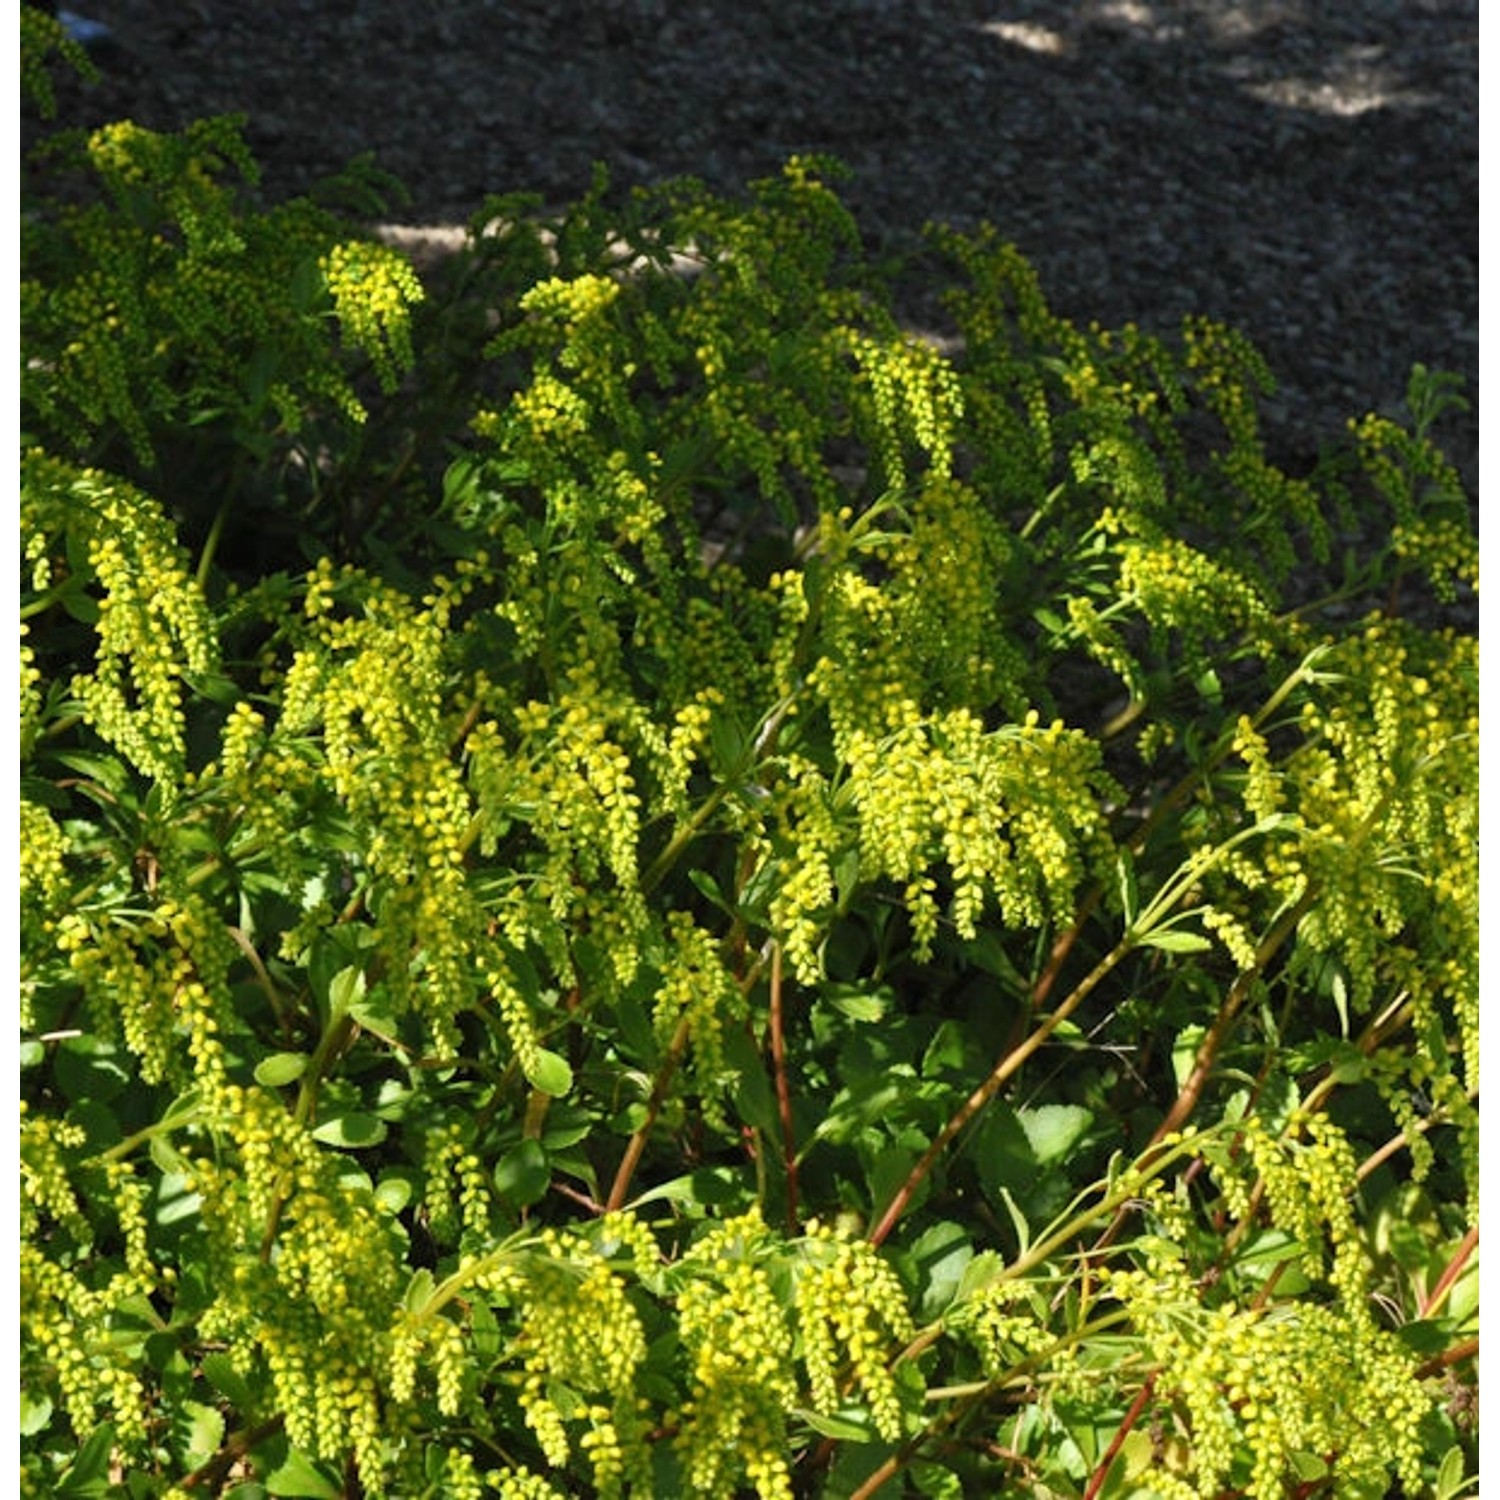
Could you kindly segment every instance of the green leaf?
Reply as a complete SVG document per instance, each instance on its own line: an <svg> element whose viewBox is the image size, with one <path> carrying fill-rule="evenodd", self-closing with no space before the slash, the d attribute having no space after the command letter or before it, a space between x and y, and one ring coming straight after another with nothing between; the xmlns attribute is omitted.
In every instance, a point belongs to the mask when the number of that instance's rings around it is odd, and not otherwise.
<svg viewBox="0 0 1500 1500"><path fill-rule="evenodd" d="M396 1168L383 1173L374 1190L375 1201L388 1213L397 1214L406 1208L415 1195L415 1185L408 1170Z"/></svg>
<svg viewBox="0 0 1500 1500"><path fill-rule="evenodd" d="M201 1364L202 1372L211 1385L241 1413L247 1411L253 1400L249 1384L229 1355L219 1352L213 1352L204 1356Z"/></svg>
<svg viewBox="0 0 1500 1500"><path fill-rule="evenodd" d="M1003 1189L1029 1192L1039 1174L1039 1165L1027 1134L1014 1109L1003 1100L996 1099L986 1110L970 1148L984 1191L994 1201Z"/></svg>
<svg viewBox="0 0 1500 1500"><path fill-rule="evenodd" d="M1005 1260L997 1251L985 1250L978 1253L965 1267L953 1299L955 1303L961 1303L985 1288L1004 1270Z"/></svg>
<svg viewBox="0 0 1500 1500"><path fill-rule="evenodd" d="M920 1494L935 1500L964 1500L964 1485L962 1479L950 1469L937 1464L917 1462L911 1465L910 1470L912 1480Z"/></svg>
<svg viewBox="0 0 1500 1500"><path fill-rule="evenodd" d="M711 1206L728 1202L736 1196L738 1189L735 1172L728 1167L700 1169L651 1188L634 1199L628 1206L634 1210L656 1200L706 1206Z"/></svg>
<svg viewBox="0 0 1500 1500"><path fill-rule="evenodd" d="M969 1233L961 1224L951 1221L941 1221L926 1228L909 1250L920 1274L922 1289L919 1316L923 1322L930 1322L943 1314L954 1301L975 1254Z"/></svg>
<svg viewBox="0 0 1500 1500"><path fill-rule="evenodd" d="M1174 1080L1179 1089L1185 1084L1191 1073L1206 1034L1206 1026L1195 1023L1181 1028L1174 1040L1171 1055Z"/></svg>
<svg viewBox="0 0 1500 1500"><path fill-rule="evenodd" d="M1439 1466L1434 1489L1435 1500L1450 1500L1465 1488L1465 1462L1462 1447L1453 1444L1446 1452Z"/></svg>
<svg viewBox="0 0 1500 1500"><path fill-rule="evenodd" d="M878 1022L887 1014L893 999L888 989L880 988L866 990L843 986L829 988L829 992L820 998L850 1020L864 1024Z"/></svg>
<svg viewBox="0 0 1500 1500"><path fill-rule="evenodd" d="M278 1052L265 1057L256 1067L253 1075L257 1083L268 1088L279 1088L295 1082L303 1075L310 1060L304 1053Z"/></svg>
<svg viewBox="0 0 1500 1500"><path fill-rule="evenodd" d="M19 1431L22 1436L31 1436L43 1429L50 1419L54 1408L50 1397L44 1392L36 1392L23 1387L20 1393L19 1408Z"/></svg>
<svg viewBox="0 0 1500 1500"><path fill-rule="evenodd" d="M733 1087L734 1107L740 1118L774 1140L780 1133L780 1121L765 1063L753 1039L746 1030L737 1028L724 1038L725 1064L737 1074Z"/></svg>
<svg viewBox="0 0 1500 1500"><path fill-rule="evenodd" d="M1451 1340L1451 1333L1445 1322L1429 1319L1411 1321L1401 1325L1395 1332L1395 1336L1415 1355L1425 1359L1438 1355L1446 1350Z"/></svg>
<svg viewBox="0 0 1500 1500"><path fill-rule="evenodd" d="M845 1407L835 1414L825 1414L802 1408L794 1410L793 1415L823 1436L840 1441L869 1443L881 1441L868 1413L857 1407Z"/></svg>
<svg viewBox="0 0 1500 1500"><path fill-rule="evenodd" d="M838 1143L847 1142L867 1126L886 1117L897 1103L903 1100L912 1087L912 1081L908 1078L899 1081L873 1074L858 1080L842 1092L829 1112L816 1128L813 1138Z"/></svg>
<svg viewBox="0 0 1500 1500"><path fill-rule="evenodd" d="M432 1271L424 1267L414 1272L409 1281L403 1299L403 1304L408 1311L415 1314L421 1313L431 1301L435 1290L435 1281Z"/></svg>
<svg viewBox="0 0 1500 1500"><path fill-rule="evenodd" d="M179 1405L174 1417L174 1424L182 1439L185 1459L188 1467L197 1468L216 1452L223 1440L225 1427L223 1415L215 1408L192 1400L185 1400Z"/></svg>
<svg viewBox="0 0 1500 1500"><path fill-rule="evenodd" d="M502 1156L494 1168L494 1184L502 1200L516 1208L525 1208L539 1201L546 1193L551 1181L551 1169L547 1153L538 1140L528 1139L521 1142Z"/></svg>
<svg viewBox="0 0 1500 1500"><path fill-rule="evenodd" d="M999 1200L1006 1209L1010 1217L1016 1233L1018 1254L1023 1255L1030 1249L1030 1226L1026 1216L1010 1190L1001 1186L998 1190Z"/></svg>
<svg viewBox="0 0 1500 1500"><path fill-rule="evenodd" d="M1169 952L1182 953L1201 952L1211 949L1212 943L1201 935L1174 928L1161 928L1137 936L1137 941L1142 945Z"/></svg>
<svg viewBox="0 0 1500 1500"><path fill-rule="evenodd" d="M928 1079L940 1077L946 1073L964 1074L973 1070L978 1060L977 1049L963 1025L951 1018L945 1018L939 1025L922 1058L920 1070L923 1077Z"/></svg>
<svg viewBox="0 0 1500 1500"><path fill-rule="evenodd" d="M538 1049L529 1067L524 1069L528 1081L533 1087L554 1098L565 1097L573 1088L573 1072L565 1057L546 1049Z"/></svg>
<svg viewBox="0 0 1500 1500"><path fill-rule="evenodd" d="M1133 926L1139 907L1139 891L1134 859L1129 850L1121 849L1117 857L1117 875L1124 922L1127 928Z"/></svg>
<svg viewBox="0 0 1500 1500"><path fill-rule="evenodd" d="M687 877L699 892L716 908L726 913L732 913L732 908L722 892L717 880L707 871L697 868L687 870Z"/></svg>
<svg viewBox="0 0 1500 1500"><path fill-rule="evenodd" d="M866 1173L866 1179L872 1215L878 1218L893 1200L910 1176L911 1170L919 1158L920 1150L890 1144L879 1151ZM916 1191L908 1206L914 1208L926 1200L931 1190L931 1176L924 1176L917 1185Z"/></svg>
<svg viewBox="0 0 1500 1500"><path fill-rule="evenodd" d="M297 1449L293 1448L288 1451L284 1462L264 1480L267 1494L280 1497L292 1497L296 1500L340 1500L344 1493L344 1488L331 1469L314 1461Z"/></svg>
<svg viewBox="0 0 1500 1500"><path fill-rule="evenodd" d="M1327 1464L1322 1458L1314 1454L1300 1450L1292 1450L1288 1455L1292 1469L1299 1481L1305 1485L1316 1485L1327 1479L1329 1471Z"/></svg>
<svg viewBox="0 0 1500 1500"><path fill-rule="evenodd" d="M60 1500L80 1500L84 1497L102 1496L107 1493L111 1458L114 1445L115 1431L112 1424L106 1423L95 1428L80 1448L73 1462L60 1478L56 1494Z"/></svg>
<svg viewBox="0 0 1500 1500"><path fill-rule="evenodd" d="M86 1099L103 1104L117 1095L131 1082L131 1071L118 1058L116 1045L91 1035L66 1038L58 1046L55 1058L55 1076L62 1092L73 1101Z"/></svg>
<svg viewBox="0 0 1500 1500"><path fill-rule="evenodd" d="M386 1138L388 1126L375 1115L360 1111L352 1111L328 1119L311 1131L313 1138L321 1143L344 1149L360 1149L376 1145Z"/></svg>
<svg viewBox="0 0 1500 1500"><path fill-rule="evenodd" d="M348 1010L349 1017L365 1030L382 1039L394 1039L399 1033L399 1022L390 993L385 986L378 985L375 989L351 1001Z"/></svg>
<svg viewBox="0 0 1500 1500"><path fill-rule="evenodd" d="M330 982L328 991L330 1014L340 1016L349 1012L350 1008L364 997L366 985L363 969L356 966L346 966L335 974Z"/></svg>
<svg viewBox="0 0 1500 1500"><path fill-rule="evenodd" d="M500 1325L488 1303L480 1298L470 1301L469 1312L471 1339L475 1356L481 1361L491 1361L498 1357L504 1342Z"/></svg>
<svg viewBox="0 0 1500 1500"><path fill-rule="evenodd" d="M196 1191L188 1191L186 1184L192 1179L182 1169L186 1164L185 1159L175 1152L171 1153L177 1165L164 1165L158 1156L158 1142L165 1142L165 1137L152 1136L152 1161L164 1172L157 1193L156 1225L164 1228L170 1225L196 1216L201 1208L201 1197Z"/></svg>

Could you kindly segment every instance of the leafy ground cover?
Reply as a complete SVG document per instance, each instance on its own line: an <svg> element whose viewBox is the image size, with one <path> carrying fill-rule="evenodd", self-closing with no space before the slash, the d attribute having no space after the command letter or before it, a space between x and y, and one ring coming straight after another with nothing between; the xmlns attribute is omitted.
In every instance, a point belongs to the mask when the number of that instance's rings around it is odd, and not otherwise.
<svg viewBox="0 0 1500 1500"><path fill-rule="evenodd" d="M1478 580L1470 503L1428 432L1457 395L1441 373L1413 372L1405 421L1359 418L1298 475L1267 461L1256 414L1271 375L1245 338L1197 318L1173 342L1053 315L1026 262L994 233L934 233L920 273L943 278L963 343L951 358L903 332L825 161L800 159L731 200L684 180L620 204L598 191L555 217L516 197L486 204L462 256L429 282L343 215L381 184L353 173L323 195L262 207L235 122L208 120L173 136L122 124L56 139L22 229L22 1482L33 1494L205 1495L1457 1495L1473 1487L1477 1369L1477 645L1441 609ZM30 62L61 37L27 11Z"/></svg>

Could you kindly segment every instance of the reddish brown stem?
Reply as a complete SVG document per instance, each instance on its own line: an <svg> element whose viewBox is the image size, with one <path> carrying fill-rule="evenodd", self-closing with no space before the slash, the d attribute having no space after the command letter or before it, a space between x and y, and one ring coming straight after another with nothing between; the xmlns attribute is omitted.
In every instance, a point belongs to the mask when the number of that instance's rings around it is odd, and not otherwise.
<svg viewBox="0 0 1500 1500"><path fill-rule="evenodd" d="M215 1492L231 1470L249 1451L281 1429L284 1418L277 1416L252 1429L233 1434L219 1451L204 1463L179 1481L180 1488L190 1490L202 1487L213 1487Z"/></svg>
<svg viewBox="0 0 1500 1500"><path fill-rule="evenodd" d="M1430 1318L1462 1274L1472 1252L1478 1245L1479 1229L1475 1226L1469 1229L1432 1290L1424 1302L1420 1314L1421 1319Z"/></svg>
<svg viewBox="0 0 1500 1500"><path fill-rule="evenodd" d="M1192 1069L1167 1114L1157 1127L1139 1158L1141 1164L1148 1164L1155 1150L1169 1134L1181 1130L1196 1109L1223 1046L1254 983L1261 975L1313 903L1314 895L1310 888L1293 908L1284 914L1257 948L1253 967L1243 970L1231 986L1199 1048ZM1093 1247L1095 1254L1111 1244L1120 1231L1130 1212L1128 1204L1121 1209Z"/></svg>
<svg viewBox="0 0 1500 1500"><path fill-rule="evenodd" d="M1170 1109L1151 1137L1148 1148L1158 1145L1164 1137L1183 1128L1196 1109L1223 1045L1253 984L1263 973L1315 901L1310 888L1297 904L1282 916L1256 950L1254 965L1236 977L1200 1047L1191 1072Z"/></svg>
<svg viewBox="0 0 1500 1500"><path fill-rule="evenodd" d="M1452 1347L1433 1356L1417 1369L1416 1376L1420 1379L1429 1378L1469 1359L1477 1357L1479 1349L1479 1338L1474 1337Z"/></svg>
<svg viewBox="0 0 1500 1500"><path fill-rule="evenodd" d="M1023 1042L1008 1051L950 1119L916 1163L869 1235L870 1243L880 1246L908 1207L916 1191L945 1150L974 1117L985 1107L1009 1078L1048 1040L1054 1030L1067 1018L1120 961L1132 946L1124 939L1106 955L1053 1012L1035 1028ZM1081 925L1081 918L1055 946L1048 967L1035 986L1033 994L1046 994Z"/></svg>
<svg viewBox="0 0 1500 1500"><path fill-rule="evenodd" d="M1148 1377L1121 1421L1088 1484L1083 1495L1083 1500L1094 1500L1106 1481L1110 1470L1127 1436L1141 1416L1153 1394L1156 1376L1152 1374Z"/></svg>
<svg viewBox="0 0 1500 1500"><path fill-rule="evenodd" d="M658 1070L647 1106L645 1119L632 1135L618 1168L606 1205L606 1212L616 1212L623 1206L635 1170L643 1153L652 1128L666 1097L673 1076L686 1048L690 1029L688 1019L684 1016L679 1022L664 1059Z"/></svg>
<svg viewBox="0 0 1500 1500"><path fill-rule="evenodd" d="M619 1167L606 1204L606 1211L617 1211L622 1207L636 1168L643 1153L654 1123L666 1098L671 1081L686 1049L690 1033L689 1020L685 1015L679 1022L667 1050L667 1054L659 1066L647 1107L646 1117L631 1137ZM748 994L758 980L761 967L759 959L739 982L742 993Z"/></svg>
<svg viewBox="0 0 1500 1500"><path fill-rule="evenodd" d="M779 1117L782 1131L787 1198L786 1213L788 1235L798 1234L798 1185L795 1143L788 1076L786 1071L782 1006L783 991L781 946L778 942L772 947L770 985L770 1043Z"/></svg>

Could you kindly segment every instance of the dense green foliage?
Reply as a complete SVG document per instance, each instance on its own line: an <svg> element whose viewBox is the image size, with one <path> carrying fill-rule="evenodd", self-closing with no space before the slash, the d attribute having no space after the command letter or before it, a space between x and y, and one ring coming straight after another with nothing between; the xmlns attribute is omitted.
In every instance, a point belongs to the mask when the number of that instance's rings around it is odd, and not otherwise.
<svg viewBox="0 0 1500 1500"><path fill-rule="evenodd" d="M267 210L232 121L162 136L125 124L48 144L48 182L22 222L22 1484L31 1495L485 1495L1459 1495L1472 1471L1477 1297L1477 647L1431 621L1477 577L1470 504L1429 436L1452 389L1418 370L1407 425L1366 417L1298 477L1268 462L1256 418L1269 375L1243 338L1198 320L1174 343L1055 318L1024 261L994 235L935 234L921 275L946 277L960 339L951 358L904 332L821 163L800 161L732 203L685 183L621 202L599 189L554 222L498 199L476 221L468 250L427 283L335 207L369 177ZM27 78L54 30L30 15Z"/></svg>

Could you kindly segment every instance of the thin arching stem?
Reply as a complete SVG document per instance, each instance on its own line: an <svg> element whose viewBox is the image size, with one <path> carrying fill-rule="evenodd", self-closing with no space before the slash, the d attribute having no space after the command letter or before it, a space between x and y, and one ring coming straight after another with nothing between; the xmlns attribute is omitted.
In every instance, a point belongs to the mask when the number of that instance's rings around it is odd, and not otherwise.
<svg viewBox="0 0 1500 1500"><path fill-rule="evenodd" d="M782 1131L787 1200L786 1210L788 1234L794 1236L799 1233L797 1159L788 1077L786 1067L782 1011L783 994L782 952L780 943L773 943L771 957L770 994L770 1046L780 1122Z"/></svg>

